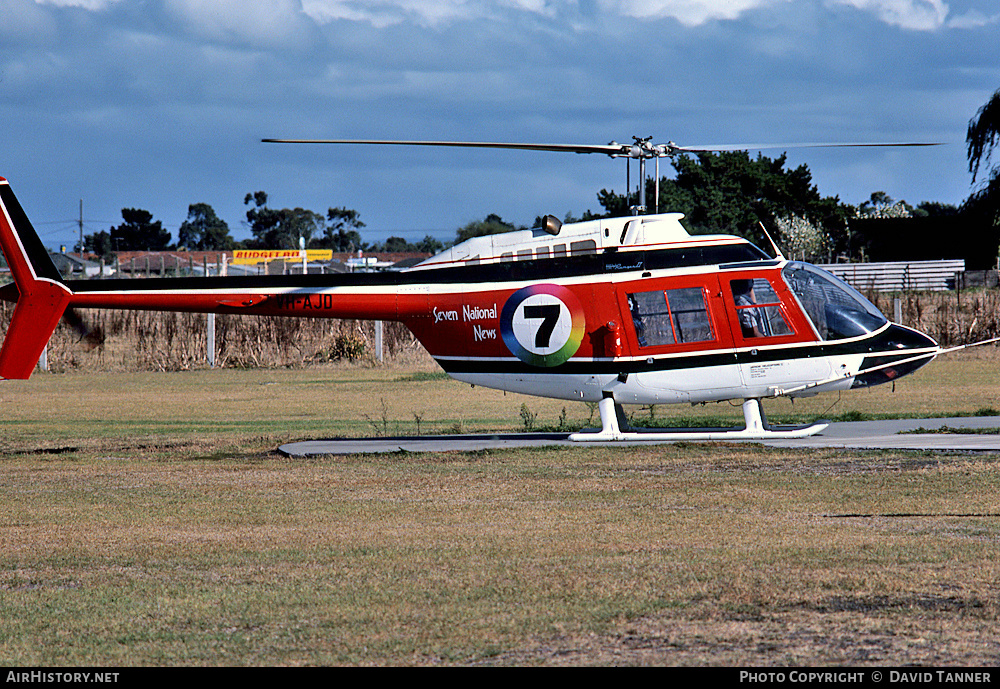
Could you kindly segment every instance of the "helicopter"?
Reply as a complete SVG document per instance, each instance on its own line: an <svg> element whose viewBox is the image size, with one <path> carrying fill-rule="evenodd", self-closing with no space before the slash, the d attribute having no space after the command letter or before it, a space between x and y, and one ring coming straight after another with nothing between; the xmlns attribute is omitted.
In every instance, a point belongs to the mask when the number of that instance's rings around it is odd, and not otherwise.
<svg viewBox="0 0 1000 689"><path fill-rule="evenodd" d="M0 298L17 303L0 352L0 378L28 379L60 319L79 309L127 309L394 321L403 323L451 378L470 384L530 395L598 404L602 428L570 434L572 441L685 440L801 438L822 432L829 425L822 421L798 427L771 426L761 401L862 388L894 381L921 368L945 351L925 333L891 322L862 294L832 274L805 262L785 259L772 240L773 256L741 236L689 234L680 214L633 208L631 216L564 223L549 214L538 228L468 239L408 268L372 273L83 280L65 280L56 269L6 179L0 178L0 243L15 282L0 289ZM690 151L735 150L758 147L683 147L635 137L632 144L583 145L424 141L263 139L270 143L454 146L604 154L639 161L643 183L645 161ZM717 402L742 399L744 428L687 430L629 428L623 405ZM804 146L886 146L935 144L800 144Z"/></svg>

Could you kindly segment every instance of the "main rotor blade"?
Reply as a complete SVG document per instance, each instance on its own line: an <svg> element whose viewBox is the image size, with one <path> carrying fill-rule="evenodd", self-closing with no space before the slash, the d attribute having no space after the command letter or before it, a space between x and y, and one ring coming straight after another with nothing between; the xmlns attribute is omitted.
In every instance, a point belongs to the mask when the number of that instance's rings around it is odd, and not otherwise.
<svg viewBox="0 0 1000 689"><path fill-rule="evenodd" d="M486 142L437 141L387 140L325 139L282 139L264 138L261 142L270 143L336 144L389 145L456 147L531 150L544 151L567 152L583 154L595 153L609 155L619 155L626 154L631 146L615 143L600 145L553 144Z"/></svg>
<svg viewBox="0 0 1000 689"><path fill-rule="evenodd" d="M265 138L262 142L271 143L422 146L509 149L587 154L594 153L617 157L644 159L672 157L678 153L691 153L802 148L887 147L938 146L942 143L908 142L889 143L883 142L831 143L769 144L736 144L693 146L680 146L672 142L653 144L649 139L637 140L632 144L622 144L613 141L604 145L578 144L483 142L451 141L350 139L287 139Z"/></svg>
<svg viewBox="0 0 1000 689"><path fill-rule="evenodd" d="M808 143L786 144L738 144L691 146L684 146L672 145L673 150L683 152L709 152L800 148L832 148L855 147L917 147L946 145L940 142L855 142L851 143Z"/></svg>

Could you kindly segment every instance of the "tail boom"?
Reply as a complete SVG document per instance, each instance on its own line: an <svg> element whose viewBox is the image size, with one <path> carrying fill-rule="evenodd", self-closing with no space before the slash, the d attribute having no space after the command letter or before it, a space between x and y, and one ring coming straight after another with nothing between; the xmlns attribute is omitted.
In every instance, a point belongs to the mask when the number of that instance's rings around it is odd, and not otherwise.
<svg viewBox="0 0 1000 689"><path fill-rule="evenodd" d="M27 379L33 371L45 347L67 308L144 310L302 317L401 321L428 316L428 300L425 286L398 283L396 275L293 276L174 278L158 280L63 280L5 178L0 177L0 245L15 283L0 287L0 300L17 302L0 351L0 379Z"/></svg>

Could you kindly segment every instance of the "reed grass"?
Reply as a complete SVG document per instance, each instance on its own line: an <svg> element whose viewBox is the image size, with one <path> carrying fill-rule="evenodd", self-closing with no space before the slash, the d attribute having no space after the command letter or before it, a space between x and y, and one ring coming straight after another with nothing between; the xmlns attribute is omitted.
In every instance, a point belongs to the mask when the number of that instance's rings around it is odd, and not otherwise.
<svg viewBox="0 0 1000 689"><path fill-rule="evenodd" d="M47 362L50 371L176 371L208 368L207 314L191 313L80 309L77 313L92 335L84 336L73 324L61 321L47 347ZM298 367L333 361L354 361L373 362L375 357L375 324L368 321L227 315L216 315L216 366L236 368L275 368ZM383 357L404 361L427 354L402 324L389 322L383 325ZM5 331L14 306L0 301L0 329Z"/></svg>
<svg viewBox="0 0 1000 689"><path fill-rule="evenodd" d="M900 323L924 332L932 337L940 344L945 347L981 341L1000 336L1000 289L972 289L963 291L952 291L890 294L874 293L866 295L888 316L893 319L895 308L894 301L899 298L902 317Z"/></svg>

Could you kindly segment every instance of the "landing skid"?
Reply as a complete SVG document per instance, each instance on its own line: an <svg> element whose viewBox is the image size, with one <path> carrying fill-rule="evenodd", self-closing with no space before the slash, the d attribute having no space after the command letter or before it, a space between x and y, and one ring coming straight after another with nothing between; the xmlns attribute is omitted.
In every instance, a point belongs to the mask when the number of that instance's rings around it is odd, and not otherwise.
<svg viewBox="0 0 1000 689"><path fill-rule="evenodd" d="M573 441L586 442L630 441L645 440L653 441L676 440L737 440L760 439L790 439L807 437L819 433L828 427L828 422L818 422L804 427L773 427L768 423L759 399L746 399L742 406L746 426L742 429L681 429L673 430L664 428L652 429L629 429L622 407L611 397L606 397L598 403L603 428L596 432L582 432L570 434L569 439Z"/></svg>

